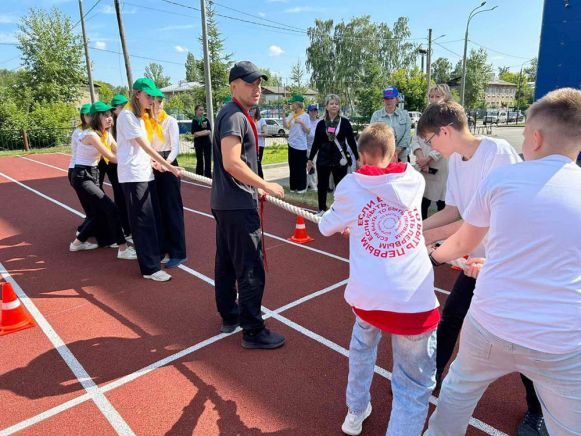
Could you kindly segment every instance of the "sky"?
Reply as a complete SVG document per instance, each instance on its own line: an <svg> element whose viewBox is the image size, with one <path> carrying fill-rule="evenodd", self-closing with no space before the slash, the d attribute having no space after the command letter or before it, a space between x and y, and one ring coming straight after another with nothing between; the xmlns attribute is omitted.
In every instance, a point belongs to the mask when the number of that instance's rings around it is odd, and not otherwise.
<svg viewBox="0 0 581 436"><path fill-rule="evenodd" d="M305 32L318 19L332 19L336 22L347 21L356 16L370 15L373 21L391 24L400 16L408 17L412 42L427 44L428 29L432 28L434 44L432 58L447 57L454 65L462 56L467 16L481 2L477 0L366 0L362 1L346 0L255 0L247 2L234 0L215 0L216 21L225 43L225 51L232 54L232 60L250 60L259 66L268 68L288 82L292 65L300 61L304 66L309 40ZM185 62L188 50L198 59L202 59L202 49L198 38L201 34L200 0L121 0L125 30L134 78L141 76L147 64L154 62L162 64L166 75L175 83L185 78ZM543 0L489 0L483 9L498 6L495 10L478 14L470 23L468 49L487 48L489 61L494 67L509 66L512 71L518 71L523 63L538 55L543 6ZM85 13L96 4L93 10L86 15L86 24L93 67L93 79L120 85L126 85L125 69L122 55L102 50L122 53L112 0L82 0ZM19 51L15 45L18 21L31 8L49 9L55 7L77 23L80 19L78 0L0 0L0 68L17 69L20 65ZM75 30L81 33L81 25L76 25ZM189 6L183 7L171 2Z"/></svg>

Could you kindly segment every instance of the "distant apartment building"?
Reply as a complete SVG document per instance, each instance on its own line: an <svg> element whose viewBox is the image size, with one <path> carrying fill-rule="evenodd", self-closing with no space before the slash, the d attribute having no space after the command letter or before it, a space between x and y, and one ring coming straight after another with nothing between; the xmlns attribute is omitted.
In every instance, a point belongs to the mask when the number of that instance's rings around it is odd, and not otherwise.
<svg viewBox="0 0 581 436"><path fill-rule="evenodd" d="M485 99L486 107L495 108L514 106L515 102L515 97L517 89L517 85L513 83L498 79L495 79L488 82L485 89Z"/></svg>

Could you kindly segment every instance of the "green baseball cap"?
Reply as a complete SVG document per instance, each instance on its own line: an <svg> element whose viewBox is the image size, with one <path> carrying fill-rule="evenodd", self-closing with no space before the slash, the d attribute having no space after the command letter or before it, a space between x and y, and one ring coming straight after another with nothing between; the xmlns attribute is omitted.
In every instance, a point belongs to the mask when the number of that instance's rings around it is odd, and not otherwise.
<svg viewBox="0 0 581 436"><path fill-rule="evenodd" d="M301 95L296 94L292 96L291 97L289 101L290 103L299 102L304 102L304 97Z"/></svg>
<svg viewBox="0 0 581 436"><path fill-rule="evenodd" d="M104 112L112 110L113 108L104 102L98 101L91 105L90 110L90 114L93 115L99 112Z"/></svg>
<svg viewBox="0 0 581 436"><path fill-rule="evenodd" d="M80 109L80 114L89 114L90 112L91 104L87 103L87 104L82 105Z"/></svg>
<svg viewBox="0 0 581 436"><path fill-rule="evenodd" d="M165 98L165 96L163 92L158 88L156 88L154 97Z"/></svg>
<svg viewBox="0 0 581 436"><path fill-rule="evenodd" d="M138 78L133 84L132 89L138 91L144 91L149 95L154 97L159 96L160 91L152 80L148 78Z"/></svg>
<svg viewBox="0 0 581 436"><path fill-rule="evenodd" d="M128 98L125 95L121 94L116 94L112 99L110 105L114 107L119 105L123 105L127 103L128 102Z"/></svg>

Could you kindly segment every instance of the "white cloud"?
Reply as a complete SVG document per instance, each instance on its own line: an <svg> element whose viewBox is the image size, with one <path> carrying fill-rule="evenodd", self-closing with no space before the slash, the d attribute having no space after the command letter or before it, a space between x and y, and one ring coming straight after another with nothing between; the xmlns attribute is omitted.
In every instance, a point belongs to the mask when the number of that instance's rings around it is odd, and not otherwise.
<svg viewBox="0 0 581 436"><path fill-rule="evenodd" d="M100 49L106 49L107 47L107 46L106 42L102 41L96 41L95 44L95 48Z"/></svg>
<svg viewBox="0 0 581 436"><path fill-rule="evenodd" d="M296 6L298 7L289 8L284 10L285 13L296 13L309 12L313 12L315 9L313 7L307 6Z"/></svg>
<svg viewBox="0 0 581 436"><path fill-rule="evenodd" d="M113 6L109 5L104 5L101 9L101 13L108 14L115 14L115 9Z"/></svg>
<svg viewBox="0 0 581 436"><path fill-rule="evenodd" d="M180 30L196 28L194 24L181 24L179 25L170 25L163 27L159 29L158 30L162 32L165 32L173 30Z"/></svg>
<svg viewBox="0 0 581 436"><path fill-rule="evenodd" d="M177 45L176 47L175 45L175 50L179 53L187 52L188 50L187 48L179 45Z"/></svg>
<svg viewBox="0 0 581 436"><path fill-rule="evenodd" d="M269 48L269 56L279 56L284 53L284 50L280 47L275 45L271 45Z"/></svg>
<svg viewBox="0 0 581 436"><path fill-rule="evenodd" d="M266 17L266 13L262 12L258 12L257 15L263 18Z"/></svg>
<svg viewBox="0 0 581 436"><path fill-rule="evenodd" d="M7 44L17 43L18 41L14 33L0 32L0 43L9 43Z"/></svg>

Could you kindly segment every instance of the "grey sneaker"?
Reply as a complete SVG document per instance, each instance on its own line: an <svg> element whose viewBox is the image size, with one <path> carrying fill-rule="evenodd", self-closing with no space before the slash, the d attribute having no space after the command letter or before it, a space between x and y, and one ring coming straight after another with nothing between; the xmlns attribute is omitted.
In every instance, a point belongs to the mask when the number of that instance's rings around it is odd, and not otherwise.
<svg viewBox="0 0 581 436"><path fill-rule="evenodd" d="M135 250L132 246L127 246L127 247L124 251L118 250L117 257L118 259L133 260L137 259L137 255Z"/></svg>
<svg viewBox="0 0 581 436"><path fill-rule="evenodd" d="M362 431L362 426L365 419L371 415L372 409L371 403L368 403L366 410L361 415L357 415L348 411L344 421L341 428L344 434L355 436L359 435Z"/></svg>
<svg viewBox="0 0 581 436"><path fill-rule="evenodd" d="M70 243L69 247L69 251L73 252L86 250L90 250L97 249L99 244L91 243L87 241L79 244Z"/></svg>
<svg viewBox="0 0 581 436"><path fill-rule="evenodd" d="M143 275L144 278L149 279L160 282L164 282L169 281L172 277L171 275L162 270L160 270L150 275Z"/></svg>

